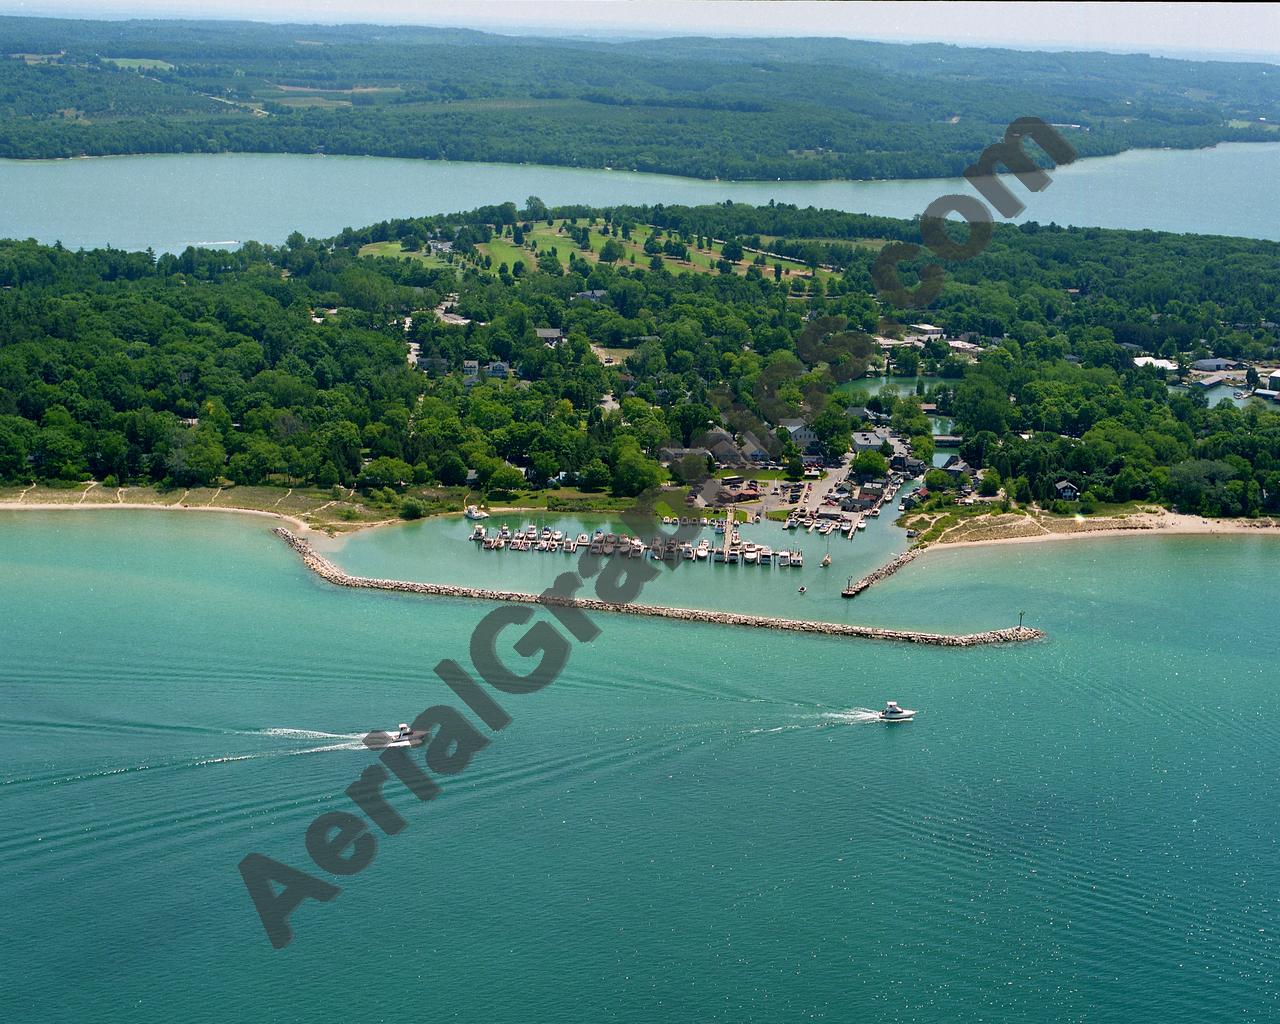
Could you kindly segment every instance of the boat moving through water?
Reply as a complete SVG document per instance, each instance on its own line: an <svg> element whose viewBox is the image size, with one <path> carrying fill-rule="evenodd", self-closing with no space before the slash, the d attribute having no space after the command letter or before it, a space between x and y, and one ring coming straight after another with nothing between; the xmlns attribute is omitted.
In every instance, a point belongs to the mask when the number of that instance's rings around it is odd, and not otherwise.
<svg viewBox="0 0 1280 1024"><path fill-rule="evenodd" d="M917 712L912 709L907 709L901 708L897 702L891 700L886 702L886 707L880 713L880 721L885 722L904 722L911 721Z"/></svg>
<svg viewBox="0 0 1280 1024"><path fill-rule="evenodd" d="M377 731L369 733L362 740L372 749L404 748L421 746L425 741L427 734L423 731L413 731L408 723L400 723L394 733Z"/></svg>

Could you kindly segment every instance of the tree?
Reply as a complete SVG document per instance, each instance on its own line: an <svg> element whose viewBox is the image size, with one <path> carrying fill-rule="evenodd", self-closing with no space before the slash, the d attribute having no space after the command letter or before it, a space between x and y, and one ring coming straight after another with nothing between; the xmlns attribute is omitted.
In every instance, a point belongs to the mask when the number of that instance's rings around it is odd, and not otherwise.
<svg viewBox="0 0 1280 1024"><path fill-rule="evenodd" d="M632 497L660 484L663 478L663 470L655 461L643 455L636 446L624 450L619 456L612 475L612 494L621 497Z"/></svg>
<svg viewBox="0 0 1280 1024"><path fill-rule="evenodd" d="M221 476L226 458L225 450L216 436L209 430L179 430L172 436L165 462L168 477L175 484L186 487L214 484Z"/></svg>
<svg viewBox="0 0 1280 1024"><path fill-rule="evenodd" d="M851 465L851 471L861 479L878 479L887 475L889 467L887 459L877 451L868 450L858 453Z"/></svg>
<svg viewBox="0 0 1280 1024"><path fill-rule="evenodd" d="M934 468L927 471L924 477L924 486L931 491L938 491L950 489L953 486L951 478L944 470Z"/></svg>
<svg viewBox="0 0 1280 1024"><path fill-rule="evenodd" d="M467 477L467 466L459 454L455 451L447 451L440 458L435 470L435 474L442 484L449 486L459 486L466 483Z"/></svg>
<svg viewBox="0 0 1280 1024"><path fill-rule="evenodd" d="M413 479L413 467L400 459L383 456L371 461L360 473L357 482L359 489L365 492L377 489L390 488L394 490L400 490Z"/></svg>
<svg viewBox="0 0 1280 1024"><path fill-rule="evenodd" d="M831 462L842 457L849 449L851 438L851 423L846 414L829 407L813 419L810 426L817 437L824 457Z"/></svg>
<svg viewBox="0 0 1280 1024"><path fill-rule="evenodd" d="M489 477L487 486L489 493L508 493L522 488L525 484L525 478L519 469L504 462L493 471Z"/></svg>
<svg viewBox="0 0 1280 1024"><path fill-rule="evenodd" d="M598 457L592 459L578 474L577 479L578 487L585 491L602 491L609 485L611 478L609 467Z"/></svg>
<svg viewBox="0 0 1280 1024"><path fill-rule="evenodd" d="M920 355L916 349L909 347L899 348L894 357L895 368L901 376L914 377L918 375L920 364Z"/></svg>

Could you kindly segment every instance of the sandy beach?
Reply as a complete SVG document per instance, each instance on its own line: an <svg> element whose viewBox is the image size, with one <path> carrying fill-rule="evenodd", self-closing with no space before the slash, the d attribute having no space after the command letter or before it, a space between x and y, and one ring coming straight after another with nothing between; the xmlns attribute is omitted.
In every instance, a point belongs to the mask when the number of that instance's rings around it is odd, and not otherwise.
<svg viewBox="0 0 1280 1024"><path fill-rule="evenodd" d="M110 510L204 512L218 512L257 516L281 521L308 532L324 532L296 517L267 510L227 506L155 504L132 502L111 503L91 502L82 504L68 503L0 501L0 511L52 512Z"/></svg>
<svg viewBox="0 0 1280 1024"><path fill-rule="evenodd" d="M1280 524L1272 519L1207 519L1201 516L1163 511L1145 511L1121 517L1071 518L1041 516L999 515L963 521L950 529L928 547L932 548L985 546L1135 536L1222 536L1259 535L1280 537Z"/></svg>

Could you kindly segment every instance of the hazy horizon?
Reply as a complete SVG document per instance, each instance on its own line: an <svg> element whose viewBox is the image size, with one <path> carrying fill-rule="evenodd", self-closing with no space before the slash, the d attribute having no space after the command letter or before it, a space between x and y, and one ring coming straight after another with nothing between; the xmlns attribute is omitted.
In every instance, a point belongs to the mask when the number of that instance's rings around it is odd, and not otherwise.
<svg viewBox="0 0 1280 1024"><path fill-rule="evenodd" d="M0 15L101 19L143 18L252 21L309 24L360 24L473 29L501 34L609 38L682 36L807 37L845 38L900 43L931 42L1038 50L1083 50L1154 54L1183 58L1280 61L1280 4L1162 4L1155 19L1151 3L993 3L744 2L737 0L699 2L611 0L502 0L464 5L414 2L407 0L273 0L268 4L239 0L108 0L99 4L80 0L0 0Z"/></svg>

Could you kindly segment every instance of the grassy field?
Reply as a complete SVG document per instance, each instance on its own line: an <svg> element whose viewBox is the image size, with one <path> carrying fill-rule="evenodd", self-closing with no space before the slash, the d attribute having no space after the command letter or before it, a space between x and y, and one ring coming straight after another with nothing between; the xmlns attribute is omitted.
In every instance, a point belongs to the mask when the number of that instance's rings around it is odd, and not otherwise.
<svg viewBox="0 0 1280 1024"><path fill-rule="evenodd" d="M160 70L169 71L174 69L175 65L162 60L143 58L116 58L104 57L103 60L120 68L136 70Z"/></svg>
<svg viewBox="0 0 1280 1024"><path fill-rule="evenodd" d="M448 261L428 251L405 252L398 241L389 241L369 243L360 248L357 255L364 256L376 256L380 257L414 259L430 267L437 268L446 268L450 266Z"/></svg>
<svg viewBox="0 0 1280 1024"><path fill-rule="evenodd" d="M536 262L536 254L530 247L536 243L537 253L555 250L562 267L567 267L571 253L590 262L599 262L599 252L607 239L599 234L598 225L591 231L592 252L583 251L570 236L561 232L565 220L557 220L551 225L539 221L525 236L526 246L522 249L506 238L477 246L479 251L491 257L494 273L502 262L512 265L515 259L523 259L530 269ZM719 273L717 264L722 257L722 244L716 243L705 249L689 247L689 260L677 260L663 256L663 262L671 272ZM644 244L653 232L652 226L640 225L633 229L631 239L615 238L625 252L617 265L632 265L647 268L652 257L644 252ZM809 269L797 261L780 258L769 260L762 272L772 278L774 263L782 264L784 280L809 278ZM750 264L748 259L735 265L734 273L745 275ZM830 271L818 270L818 277L826 281L838 275Z"/></svg>
<svg viewBox="0 0 1280 1024"><path fill-rule="evenodd" d="M563 219L549 225L544 221L536 223L525 235L525 245L517 246L508 235L476 246L477 252L491 260L490 273L496 276L503 263L511 270L517 260L522 261L529 272L536 268L539 254L554 251L562 267L567 269L571 253L590 263L597 263L606 238L599 234L599 225L591 230L591 251L582 250L568 234L562 233L566 223ZM672 273L684 272L717 274L723 248L722 243L714 243L704 250L689 246L689 258L685 261L662 256L664 265ZM616 266L650 267L651 256L644 252L644 245L654 230L651 226L641 225L633 229L631 239L615 238L625 252ZM408 253L401 250L398 241L369 243L360 249L360 254L399 258L414 258L434 267L449 266L447 262L424 252ZM809 281L809 269L800 262L784 258L767 258L767 263L759 269L768 279L773 279L775 263L783 267L783 281ZM832 271L819 269L816 276L826 284L840 275ZM734 265L734 274L745 275L752 264L749 258ZM879 240L866 240L867 247L878 248L886 243Z"/></svg>

